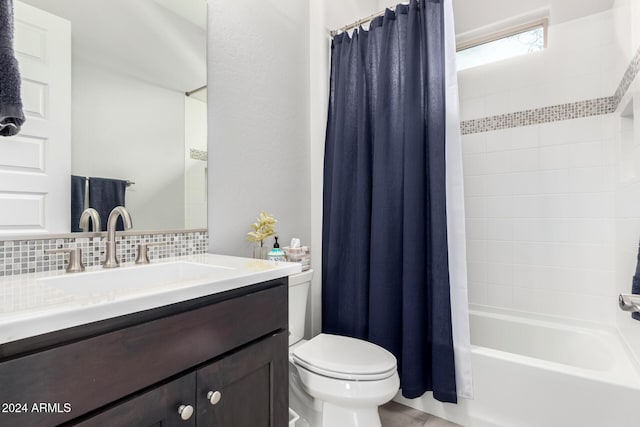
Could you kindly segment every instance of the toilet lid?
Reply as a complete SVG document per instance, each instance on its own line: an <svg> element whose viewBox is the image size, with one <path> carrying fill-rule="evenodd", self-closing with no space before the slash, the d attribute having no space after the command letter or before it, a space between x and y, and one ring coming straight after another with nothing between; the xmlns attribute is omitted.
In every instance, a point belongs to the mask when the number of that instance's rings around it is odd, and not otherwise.
<svg viewBox="0 0 640 427"><path fill-rule="evenodd" d="M387 378L396 372L396 359L392 354L378 345L354 338L327 334L319 334L319 335L295 349L292 354L293 359L295 363L315 373L332 378L356 380L377 380Z"/></svg>

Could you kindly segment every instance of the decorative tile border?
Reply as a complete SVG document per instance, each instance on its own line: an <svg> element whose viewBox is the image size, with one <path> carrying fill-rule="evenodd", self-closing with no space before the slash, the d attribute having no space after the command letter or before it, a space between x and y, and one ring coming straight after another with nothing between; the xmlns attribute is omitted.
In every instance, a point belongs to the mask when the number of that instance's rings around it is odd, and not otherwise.
<svg viewBox="0 0 640 427"><path fill-rule="evenodd" d="M461 124L461 131L463 135L532 125L579 118L612 113L615 111L614 97L607 97L552 106L481 118L464 121Z"/></svg>
<svg viewBox="0 0 640 427"><path fill-rule="evenodd" d="M27 240L0 241L0 277L5 276L65 269L68 258L67 254L45 255L44 251L48 249L78 247L82 249L82 259L85 266L99 265L105 258L105 240L102 236L92 237L74 237L70 234L68 237ZM117 253L121 262L133 262L137 254L137 244L147 242L158 242L163 244L149 248L151 258L154 259L206 253L208 249L208 234L205 230L204 231L183 232L126 234L117 236Z"/></svg>
<svg viewBox="0 0 640 427"><path fill-rule="evenodd" d="M539 124L606 114L615 112L628 89L640 70L640 50L639 48L626 70L614 95L610 97L600 98L533 109L463 121L461 125L461 133L464 135Z"/></svg>
<svg viewBox="0 0 640 427"><path fill-rule="evenodd" d="M208 157L208 155L207 151L205 151L194 149L190 149L190 158L194 160L196 160L207 161Z"/></svg>

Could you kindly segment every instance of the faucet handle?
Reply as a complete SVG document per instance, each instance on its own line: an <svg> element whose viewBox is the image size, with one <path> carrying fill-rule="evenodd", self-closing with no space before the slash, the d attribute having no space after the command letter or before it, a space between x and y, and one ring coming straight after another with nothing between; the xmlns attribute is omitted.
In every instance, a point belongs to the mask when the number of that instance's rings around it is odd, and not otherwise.
<svg viewBox="0 0 640 427"><path fill-rule="evenodd" d="M81 248L62 248L58 249L53 249L45 250L44 253L48 255L51 254L69 253L69 261L66 268L67 273L81 272L85 270L85 266L82 262L82 252Z"/></svg>
<svg viewBox="0 0 640 427"><path fill-rule="evenodd" d="M137 264L149 264L150 262L149 253L148 249L151 247L164 245L164 242L147 242L138 244L138 251L137 256L135 262Z"/></svg>

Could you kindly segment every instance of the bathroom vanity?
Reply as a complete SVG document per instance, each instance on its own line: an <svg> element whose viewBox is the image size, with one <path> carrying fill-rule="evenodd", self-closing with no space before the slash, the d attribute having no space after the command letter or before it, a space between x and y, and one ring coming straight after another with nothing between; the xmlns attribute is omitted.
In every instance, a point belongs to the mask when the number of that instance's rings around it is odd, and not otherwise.
<svg viewBox="0 0 640 427"><path fill-rule="evenodd" d="M61 424L83 426L211 426L286 426L288 417L288 387L287 276L300 269L292 264L260 262L258 268L245 259L245 271L237 267L233 279L228 273L225 279L192 281L189 285L162 288L162 298L148 290L135 298L157 306L112 317L107 316L104 306L121 307L126 298L102 299L87 295L76 298L105 318L86 323L91 311L79 306L75 309L76 325L0 344L0 425L23 426L51 426ZM24 328L18 315L10 325L11 314L0 314L0 328L13 327ZM166 305L167 293L180 300ZM240 258L222 257L241 265ZM193 298L194 287L203 295ZM49 309L49 317L62 317Z"/></svg>

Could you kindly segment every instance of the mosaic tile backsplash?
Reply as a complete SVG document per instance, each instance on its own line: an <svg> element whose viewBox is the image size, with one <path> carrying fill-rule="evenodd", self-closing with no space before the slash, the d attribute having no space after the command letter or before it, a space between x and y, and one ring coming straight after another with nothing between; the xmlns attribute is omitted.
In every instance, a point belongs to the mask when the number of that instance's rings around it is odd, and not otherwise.
<svg viewBox="0 0 640 427"><path fill-rule="evenodd" d="M628 66L614 95L610 97L600 98L533 109L463 121L461 125L461 133L464 135L539 124L606 114L610 114L616 111L623 97L640 70L640 48Z"/></svg>
<svg viewBox="0 0 640 427"><path fill-rule="evenodd" d="M70 234L69 237L61 238L26 240L0 241L0 277L21 274L65 269L69 255L65 254L45 255L44 251L48 249L67 248L74 248L78 247L82 249L82 259L85 266L99 265L105 258L105 237L74 237ZM208 249L208 233L204 231L193 232L138 234L134 235L128 234L117 236L117 252L120 262L134 262L137 252L138 243L157 242L162 245L150 247L149 252L151 260L180 256L206 253Z"/></svg>

